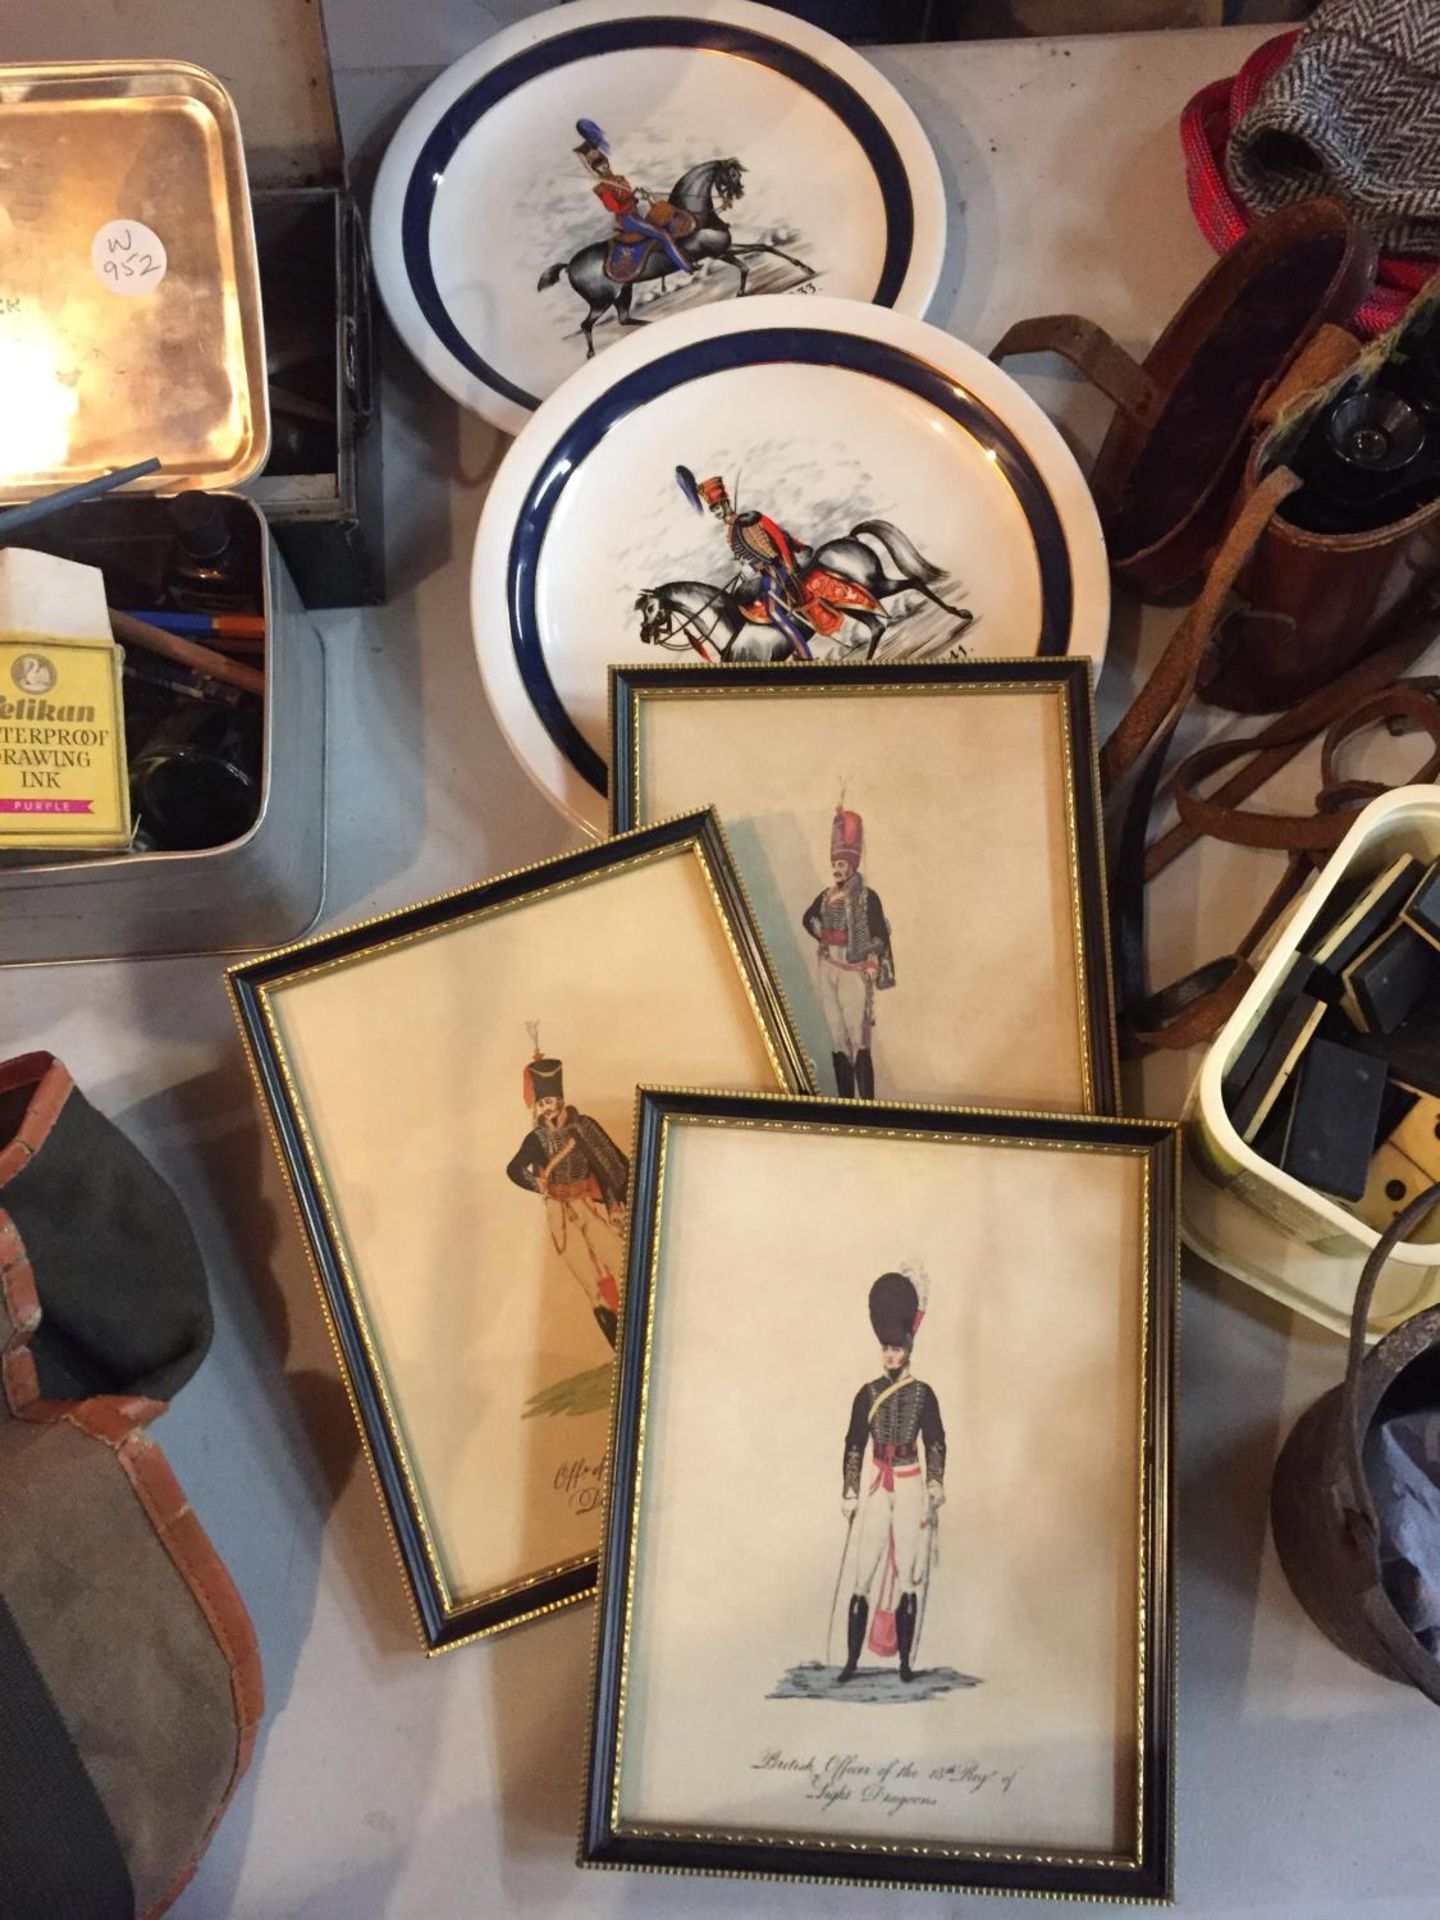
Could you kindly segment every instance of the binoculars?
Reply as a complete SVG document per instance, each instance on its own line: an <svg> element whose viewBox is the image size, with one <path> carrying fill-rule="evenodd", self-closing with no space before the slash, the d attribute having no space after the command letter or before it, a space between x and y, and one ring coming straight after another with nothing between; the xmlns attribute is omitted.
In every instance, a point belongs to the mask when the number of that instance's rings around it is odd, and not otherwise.
<svg viewBox="0 0 1440 1920"><path fill-rule="evenodd" d="M1390 525L1428 504L1440 493L1440 324L1433 310L1401 335L1388 358L1369 376L1331 400L1309 425L1288 461L1304 484L1287 505L1285 517L1298 526L1320 533L1362 532Z"/></svg>

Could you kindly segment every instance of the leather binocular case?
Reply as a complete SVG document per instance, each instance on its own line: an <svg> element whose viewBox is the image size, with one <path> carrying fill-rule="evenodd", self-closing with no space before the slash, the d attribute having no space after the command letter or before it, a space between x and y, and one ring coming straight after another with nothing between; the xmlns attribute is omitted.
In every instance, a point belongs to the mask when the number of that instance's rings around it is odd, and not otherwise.
<svg viewBox="0 0 1440 1920"><path fill-rule="evenodd" d="M1440 574L1440 281L1433 281L1390 332L1364 349L1331 327L1327 356L1338 365L1319 385L1286 381L1282 400L1249 454L1241 495L1250 495L1267 476L1288 468L1302 482L1269 520L1236 584L1237 603L1218 623L1198 685L1207 701L1244 713L1268 712L1291 704L1333 680L1387 639Z"/></svg>
<svg viewBox="0 0 1440 1920"><path fill-rule="evenodd" d="M1195 597L1100 756L1107 795L1133 774L1114 844L1112 902L1118 992L1127 1045L1185 1047L1213 1036L1254 977L1248 956L1309 874L1343 838L1349 811L1385 788L1343 776L1339 749L1364 726L1423 728L1437 751L1415 779L1431 779L1440 765L1440 712L1425 687L1399 679L1432 638L1440 605L1440 283L1432 283L1392 332L1365 348L1344 326L1372 283L1375 249L1338 204L1319 199L1266 216L1202 280L1141 364L1092 322L1071 314L1023 321L1006 332L991 358L1052 350L1071 361L1117 405L1090 479L1117 583L1146 601ZM1145 981L1143 886L1202 836L1289 853L1290 864L1263 911L1236 948L1156 994ZM1196 694L1215 707L1276 716L1249 738L1212 741L1184 758L1168 782L1179 820L1148 846L1145 832L1179 721ZM1322 740L1321 786L1314 815L1285 816L1241 805L1314 739Z"/></svg>
<svg viewBox="0 0 1440 1920"><path fill-rule="evenodd" d="M0 1914L123 1920L163 1913L189 1881L250 1758L263 1705L260 1659L250 1620L231 1579L147 1428L201 1363L212 1335L208 1290L199 1250L177 1199L127 1138L84 1099L59 1061L39 1052L0 1064Z"/></svg>
<svg viewBox="0 0 1440 1920"><path fill-rule="evenodd" d="M1242 713L1273 713L1314 692L1383 641L1440 569L1440 340L1434 292L1427 291L1392 332L1365 348L1345 327L1372 282L1376 250L1337 203L1317 199L1264 217L1216 264L1171 320L1142 364L1093 322L1072 314L1022 320L1005 334L990 357L1054 351L1069 360L1115 403L1116 414L1093 468L1091 482L1116 581L1144 600L1164 601L1195 588L1265 476L1289 466L1301 484L1254 529L1208 643L1196 685L1208 703Z"/></svg>

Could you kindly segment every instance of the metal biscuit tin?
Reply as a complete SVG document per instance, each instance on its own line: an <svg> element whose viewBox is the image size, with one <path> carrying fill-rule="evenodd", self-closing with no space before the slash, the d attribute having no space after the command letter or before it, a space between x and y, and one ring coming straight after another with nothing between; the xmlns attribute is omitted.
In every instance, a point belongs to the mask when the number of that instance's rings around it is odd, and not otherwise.
<svg viewBox="0 0 1440 1920"><path fill-rule="evenodd" d="M254 474L265 461L269 436L264 341L246 165L234 106L224 86L203 68L177 61L146 59L0 67L0 391L5 395L5 432L0 438L0 500L19 500L154 455L162 467L137 487L161 493L188 486L227 489Z"/></svg>
<svg viewBox="0 0 1440 1920"><path fill-rule="evenodd" d="M233 952L284 944L306 932L321 911L325 875L324 678L321 644L271 538L262 513L248 500L232 497L232 508L256 522L267 635L261 802L254 825L237 840L200 852L154 852L82 857L22 866L0 865L0 965L136 955ZM92 564L107 544L134 537L146 516L163 522L166 507L158 500L119 497L57 518L45 544Z"/></svg>

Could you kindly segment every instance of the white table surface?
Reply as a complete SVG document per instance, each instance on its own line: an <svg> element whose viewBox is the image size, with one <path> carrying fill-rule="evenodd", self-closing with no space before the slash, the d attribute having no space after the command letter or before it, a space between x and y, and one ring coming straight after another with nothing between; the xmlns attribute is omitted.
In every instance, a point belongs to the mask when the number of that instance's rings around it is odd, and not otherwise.
<svg viewBox="0 0 1440 1920"><path fill-rule="evenodd" d="M959 1912L965 1901L578 1870L573 1867L592 1618L589 1607L429 1662L419 1653L393 1551L362 1462L289 1206L261 1126L213 959L16 970L0 975L0 1054L51 1047L94 1101L128 1131L180 1192L206 1249L218 1320L213 1355L156 1432L250 1605L262 1643L269 1708L255 1763L179 1911L199 1916L636 1916L639 1920ZM1184 1291L1179 1472L1180 1648L1178 1898L1186 1915L1415 1920L1440 1914L1440 1718L1417 1696L1354 1667L1311 1628L1281 1577L1266 1527L1270 1465L1293 1416L1341 1374L1341 1344L1192 1260ZM1203 81L1234 70L1264 32L1236 30L877 52L936 142L955 232L933 319L983 348L1025 313L1077 309L1142 348L1210 261L1186 207L1176 128L1179 106ZM323 926L333 926L565 849L572 835L511 762L485 704L470 648L466 583L472 531L504 441L426 385L393 340L384 413L393 594L386 608L322 616L329 681L329 889ZM427 42L423 8L367 9L331 0L331 26L347 140L362 172L429 70L377 61L441 62L458 50L459 0L441 6L445 44ZM1177 965L1221 949L1270 885L1264 857L1192 854L1160 898L1161 949ZM1121 605L1101 705L1112 718L1170 620ZM1096 446L1106 409L1076 382L1029 369L1025 380L1082 449ZM1194 1061L1167 1060L1130 1082L1131 1103L1175 1114ZM1030 1902L991 1901L982 1913L1034 1912Z"/></svg>

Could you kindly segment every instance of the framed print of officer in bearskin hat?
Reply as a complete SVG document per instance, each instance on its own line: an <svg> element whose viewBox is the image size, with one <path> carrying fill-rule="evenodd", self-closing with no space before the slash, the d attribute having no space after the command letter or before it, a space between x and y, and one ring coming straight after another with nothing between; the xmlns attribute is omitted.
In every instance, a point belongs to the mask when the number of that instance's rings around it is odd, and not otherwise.
<svg viewBox="0 0 1440 1920"><path fill-rule="evenodd" d="M305 1226L309 1249L427 1646L447 1647L581 1599L593 1587L628 1198L628 1147L639 1080L799 1090L811 1083L714 817L692 814L248 963L230 976L248 1043Z"/></svg>
<svg viewBox="0 0 1440 1920"><path fill-rule="evenodd" d="M615 667L612 677L612 823L620 830L706 800L719 814L820 1085L847 1098L956 1102L1052 1112L1105 1113L1117 1110L1117 1076L1089 663L1082 660L986 661L914 666L839 665Z"/></svg>
<svg viewBox="0 0 1440 1920"><path fill-rule="evenodd" d="M918 1106L645 1090L637 1129L581 1857L596 1864L1119 1899L1163 1899L1169 1890L1172 1690L1170 1499L1179 1129L1153 1121L987 1114Z"/></svg>
<svg viewBox="0 0 1440 1920"><path fill-rule="evenodd" d="M936 1390L911 1372L912 1347L925 1310L915 1282L908 1273L885 1272L871 1285L868 1314L880 1348L881 1373L856 1391L843 1453L843 1499L849 1567L845 1664L837 1676L838 1685L855 1680L866 1643L880 1656L898 1655L898 1679L907 1686L915 1680L918 1629L927 1592L933 1541L944 1501L945 1435ZM862 1491L862 1471L868 1463L874 1475Z"/></svg>

